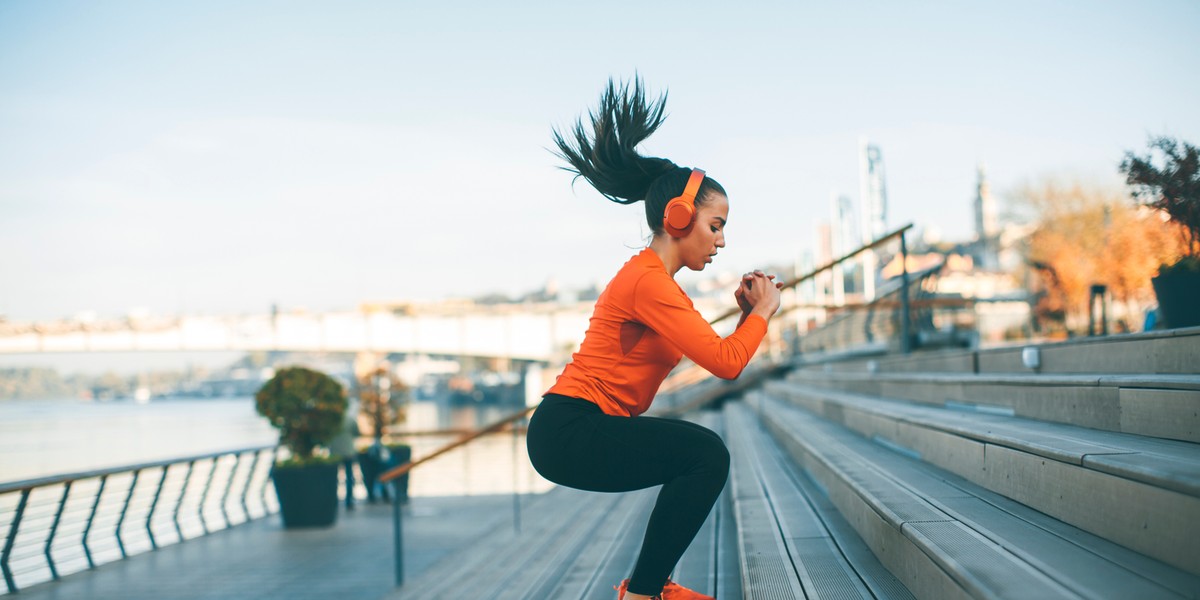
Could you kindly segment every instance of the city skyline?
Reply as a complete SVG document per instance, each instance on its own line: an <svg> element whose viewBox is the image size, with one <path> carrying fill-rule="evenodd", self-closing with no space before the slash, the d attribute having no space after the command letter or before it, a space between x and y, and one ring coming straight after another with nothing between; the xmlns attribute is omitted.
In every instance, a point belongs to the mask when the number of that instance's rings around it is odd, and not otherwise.
<svg viewBox="0 0 1200 600"><path fill-rule="evenodd" d="M830 192L848 196L861 215L859 140L865 137L881 151L886 165L887 223L891 228L912 221L959 240L973 236L978 163L984 162L1001 211L1011 190L1044 176L1077 177L1119 187L1117 166L1126 150L1141 150L1150 134L1200 139L1200 82L1178 74L1200 70L1200 49L1190 42L1200 8L1187 2L1087 5L1014 3L999 7L964 7L949 3L821 7L771 3L738 6L666 4L597 13L543 2L521 6L415 7L381 3L334 9L318 3L166 5L9 2L0 9L0 205L5 234L0 242L0 314L15 321L63 318L88 310L114 317L140 306L155 314L264 312L273 304L331 311L369 300L516 295L557 279L566 288L603 284L646 239L642 210L614 205L561 171L549 152L551 127L567 125L593 105L606 79L642 75L653 93L669 91L668 120L643 150L706 169L731 192L729 243L710 269L723 272L790 262L816 247L816 224L828 218Z"/></svg>

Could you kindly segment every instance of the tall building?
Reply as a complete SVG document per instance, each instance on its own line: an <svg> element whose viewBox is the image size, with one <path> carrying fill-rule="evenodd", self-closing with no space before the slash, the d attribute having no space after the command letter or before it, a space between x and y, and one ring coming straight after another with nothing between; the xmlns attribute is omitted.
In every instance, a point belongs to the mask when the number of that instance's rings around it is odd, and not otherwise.
<svg viewBox="0 0 1200 600"><path fill-rule="evenodd" d="M869 143L865 137L860 142L860 198L862 205L862 238L865 244L875 240L887 232L886 218L887 200L884 164L881 151L878 146Z"/></svg>
<svg viewBox="0 0 1200 600"><path fill-rule="evenodd" d="M853 203L850 198L844 195L834 194L832 197L831 242L833 258L840 258L859 246L859 236L857 235ZM857 261L852 261L840 265L833 270L833 300L835 304L845 303L845 293L857 291L857 287L855 283L855 265Z"/></svg>
<svg viewBox="0 0 1200 600"><path fill-rule="evenodd" d="M833 259L832 228L829 223L820 222L817 227L816 263L823 266L827 264ZM817 303L822 304L828 302L833 290L832 276L829 269L821 272L816 279L816 293Z"/></svg>
<svg viewBox="0 0 1200 600"><path fill-rule="evenodd" d="M975 234L977 240L995 237L999 232L995 203L990 191L990 187L986 177L985 165L980 162L977 168L977 177L976 194L974 200Z"/></svg>
<svg viewBox="0 0 1200 600"><path fill-rule="evenodd" d="M974 202L975 232L975 252L977 264L985 270L996 270L999 266L999 228L995 203L990 191L990 187L986 177L985 167L981 162L977 167L977 181Z"/></svg>
<svg viewBox="0 0 1200 600"><path fill-rule="evenodd" d="M836 194L832 197L833 225L833 250L836 259L859 246L859 238L855 221L855 212L851 198L845 195Z"/></svg>
<svg viewBox="0 0 1200 600"><path fill-rule="evenodd" d="M887 233L886 216L887 199L884 166L881 152L878 146L871 144L865 137L860 139L860 198L862 206L862 239L864 244L869 243ZM875 296L875 282L877 271L877 260L875 251L863 252L863 294L866 301L874 300Z"/></svg>

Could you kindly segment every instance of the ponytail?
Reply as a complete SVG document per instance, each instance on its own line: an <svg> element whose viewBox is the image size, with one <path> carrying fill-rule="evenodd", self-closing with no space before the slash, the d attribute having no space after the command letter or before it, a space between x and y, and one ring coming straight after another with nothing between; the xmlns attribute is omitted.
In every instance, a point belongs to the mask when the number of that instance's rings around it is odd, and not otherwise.
<svg viewBox="0 0 1200 600"><path fill-rule="evenodd" d="M590 139L581 117L565 138L557 129L553 129L553 139L558 151L554 153L569 165L560 167L583 178L609 200L623 205L645 200L647 223L653 232L662 232L663 213L669 199L681 193L691 171L667 159L640 155L635 149L638 144L655 132L665 119L666 93L653 101L648 101L642 81L636 76L632 82L616 86L611 77L595 112L589 112L592 134ZM710 178L705 178L695 200L699 204L709 190L725 194L720 185Z"/></svg>

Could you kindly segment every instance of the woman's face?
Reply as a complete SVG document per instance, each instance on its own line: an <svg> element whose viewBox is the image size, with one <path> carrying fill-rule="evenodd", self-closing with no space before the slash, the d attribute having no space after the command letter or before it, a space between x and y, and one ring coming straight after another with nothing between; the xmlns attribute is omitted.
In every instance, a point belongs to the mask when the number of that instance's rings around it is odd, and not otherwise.
<svg viewBox="0 0 1200 600"><path fill-rule="evenodd" d="M705 202L697 208L697 214L692 228L680 241L680 255L683 265L694 271L702 271L708 263L711 263L719 248L725 247L724 230L728 216L728 200L725 195L710 193Z"/></svg>

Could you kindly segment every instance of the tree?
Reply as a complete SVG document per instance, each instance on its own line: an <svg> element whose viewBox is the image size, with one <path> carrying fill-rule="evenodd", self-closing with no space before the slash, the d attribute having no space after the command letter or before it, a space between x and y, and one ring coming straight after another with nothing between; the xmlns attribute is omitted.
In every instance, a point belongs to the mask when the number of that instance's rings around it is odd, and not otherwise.
<svg viewBox="0 0 1200 600"><path fill-rule="evenodd" d="M356 388L360 403L360 415L369 422L369 429L376 441L381 440L388 426L405 420L405 409L408 387L385 366L380 366L358 377Z"/></svg>
<svg viewBox="0 0 1200 600"><path fill-rule="evenodd" d="M1181 260L1174 263L1188 270L1200 271L1200 149L1181 140L1175 140L1164 136L1150 139L1150 154L1140 157L1129 151L1120 166L1135 194L1148 207L1165 212L1173 222L1179 225L1184 238Z"/></svg>
<svg viewBox="0 0 1200 600"><path fill-rule="evenodd" d="M1034 310L1042 318L1067 328L1067 320L1086 318L1091 285L1106 284L1114 301L1127 304L1127 312L1136 313L1139 305L1149 303L1154 296L1150 281L1159 265L1177 255L1183 246L1179 227L1165 221L1157 211L1138 207L1119 191L1075 182L1070 184L1050 180L1020 190L1015 198L1031 212L1035 227L1024 243L1025 261L1037 270L1045 288Z"/></svg>
<svg viewBox="0 0 1200 600"><path fill-rule="evenodd" d="M273 426L280 430L281 442L288 447L292 455L292 463L299 465L322 461L315 453L318 446L327 446L342 425L343 416L347 406L347 397L341 384L324 373L300 367L288 367L278 371L256 394L256 412L266 417Z"/></svg>

